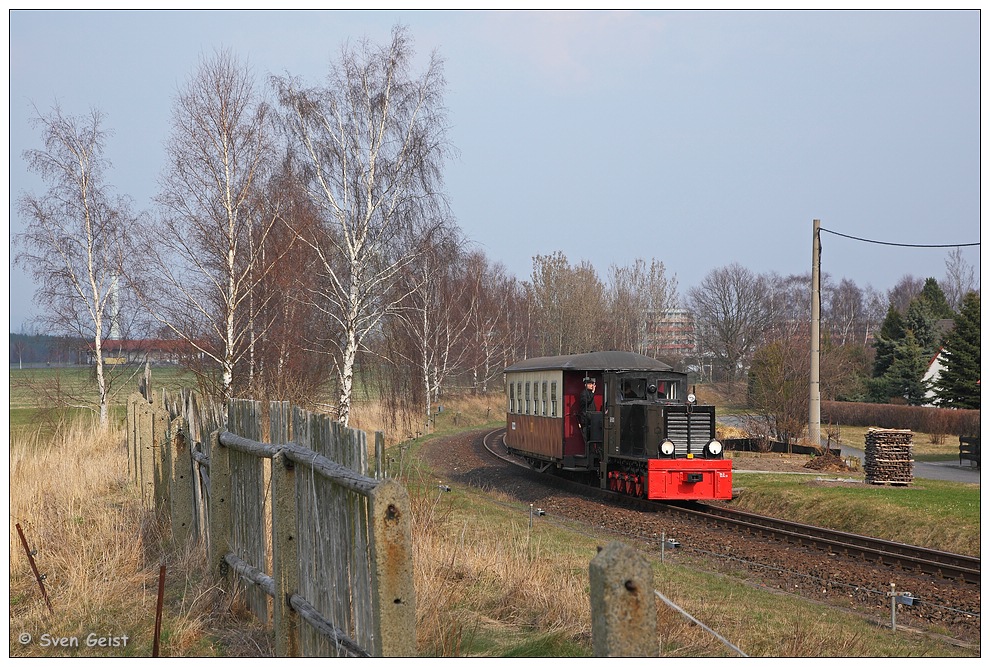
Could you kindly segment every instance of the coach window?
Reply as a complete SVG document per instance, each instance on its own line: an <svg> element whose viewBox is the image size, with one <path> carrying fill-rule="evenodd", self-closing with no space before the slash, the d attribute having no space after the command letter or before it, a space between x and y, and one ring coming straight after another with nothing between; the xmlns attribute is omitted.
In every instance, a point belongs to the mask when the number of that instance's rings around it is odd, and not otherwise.
<svg viewBox="0 0 990 667"><path fill-rule="evenodd" d="M542 416L547 416L547 381L543 381L542 386L542 391L541 396L542 400L541 404L542 408L541 412Z"/></svg>
<svg viewBox="0 0 990 667"><path fill-rule="evenodd" d="M516 395L517 397L517 413L522 415L523 411L523 402L522 385L521 381L517 383Z"/></svg>
<svg viewBox="0 0 990 667"><path fill-rule="evenodd" d="M531 414L531 382L527 381L525 384L525 414Z"/></svg>
<svg viewBox="0 0 990 667"><path fill-rule="evenodd" d="M556 418L557 414L557 382L553 381L551 384L551 416Z"/></svg>
<svg viewBox="0 0 990 667"><path fill-rule="evenodd" d="M511 413L515 413L516 409L515 390L515 384L510 382L508 386L509 392L509 402L508 411Z"/></svg>

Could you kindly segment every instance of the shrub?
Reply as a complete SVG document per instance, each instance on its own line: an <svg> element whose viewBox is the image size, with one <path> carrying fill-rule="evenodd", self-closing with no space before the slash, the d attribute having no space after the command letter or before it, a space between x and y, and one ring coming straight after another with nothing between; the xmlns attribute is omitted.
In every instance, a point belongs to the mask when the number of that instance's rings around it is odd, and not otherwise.
<svg viewBox="0 0 990 667"><path fill-rule="evenodd" d="M823 401L821 410L823 422L836 423L854 426L905 429L914 431L958 436L963 435L976 435L980 433L980 411L900 405Z"/></svg>

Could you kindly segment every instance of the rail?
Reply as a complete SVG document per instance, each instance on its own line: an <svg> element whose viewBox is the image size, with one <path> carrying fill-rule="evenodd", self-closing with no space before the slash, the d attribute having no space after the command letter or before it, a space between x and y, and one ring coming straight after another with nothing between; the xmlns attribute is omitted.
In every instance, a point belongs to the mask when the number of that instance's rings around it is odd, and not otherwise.
<svg viewBox="0 0 990 667"><path fill-rule="evenodd" d="M789 521L726 508L719 508L699 503L693 508L677 506L676 511L688 514L738 530L815 547L833 553L841 553L903 568L916 570L950 579L955 579L975 584L980 584L980 558L947 552Z"/></svg>

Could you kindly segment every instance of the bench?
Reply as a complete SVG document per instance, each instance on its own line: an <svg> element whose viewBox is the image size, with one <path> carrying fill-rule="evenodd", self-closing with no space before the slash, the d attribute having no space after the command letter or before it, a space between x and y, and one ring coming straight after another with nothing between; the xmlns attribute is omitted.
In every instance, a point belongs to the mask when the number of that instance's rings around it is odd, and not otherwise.
<svg viewBox="0 0 990 667"><path fill-rule="evenodd" d="M980 436L960 436L959 454L960 466L964 460L976 463L976 467L980 467Z"/></svg>

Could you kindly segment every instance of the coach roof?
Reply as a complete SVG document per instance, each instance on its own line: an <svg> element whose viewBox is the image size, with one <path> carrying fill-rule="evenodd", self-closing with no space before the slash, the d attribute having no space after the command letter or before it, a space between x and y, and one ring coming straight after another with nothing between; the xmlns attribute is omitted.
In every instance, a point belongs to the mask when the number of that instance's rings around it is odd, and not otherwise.
<svg viewBox="0 0 990 667"><path fill-rule="evenodd" d="M671 366L646 356L631 352L617 351L604 351L579 354L551 356L526 359L512 364L505 369L506 373L514 372L540 370L561 370L640 371L667 371L674 370Z"/></svg>

